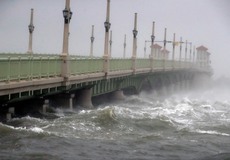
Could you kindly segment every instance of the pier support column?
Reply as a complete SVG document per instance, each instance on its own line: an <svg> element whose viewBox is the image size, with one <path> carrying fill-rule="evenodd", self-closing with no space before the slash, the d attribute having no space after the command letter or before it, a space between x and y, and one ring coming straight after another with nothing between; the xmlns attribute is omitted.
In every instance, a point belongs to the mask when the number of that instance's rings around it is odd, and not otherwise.
<svg viewBox="0 0 230 160"><path fill-rule="evenodd" d="M182 80L184 81L181 81L181 90L185 90L186 88L186 80Z"/></svg>
<svg viewBox="0 0 230 160"><path fill-rule="evenodd" d="M73 100L75 96L75 94L71 94L69 100L69 106L70 110L73 110Z"/></svg>
<svg viewBox="0 0 230 160"><path fill-rule="evenodd" d="M9 121L12 119L12 115L16 114L15 113L15 108L14 107L10 107L8 110L8 113L6 115L6 120Z"/></svg>
<svg viewBox="0 0 230 160"><path fill-rule="evenodd" d="M14 107L10 107L8 110L8 112L12 114L13 116L15 113L15 108Z"/></svg>
<svg viewBox="0 0 230 160"><path fill-rule="evenodd" d="M190 88L191 81L189 79L187 80L186 81L186 90L190 90L191 86Z"/></svg>
<svg viewBox="0 0 230 160"><path fill-rule="evenodd" d="M42 113L45 114L47 110L47 109L49 106L49 100L45 100L43 105L42 108Z"/></svg>
<svg viewBox="0 0 230 160"><path fill-rule="evenodd" d="M7 113L6 116L6 121L9 121L13 118L12 117L11 113Z"/></svg>
<svg viewBox="0 0 230 160"><path fill-rule="evenodd" d="M167 90L168 94L173 94L175 92L174 87L174 83L173 85L172 83L168 85Z"/></svg>
<svg viewBox="0 0 230 160"><path fill-rule="evenodd" d="M174 88L176 92L180 92L181 90L181 86L179 81L178 80L175 84L175 87Z"/></svg>
<svg viewBox="0 0 230 160"><path fill-rule="evenodd" d="M123 90L118 90L111 93L111 99L114 100L124 100L125 98L124 93L123 95Z"/></svg>
<svg viewBox="0 0 230 160"><path fill-rule="evenodd" d="M93 108L92 102L91 97L92 99L92 88L88 88L90 89L86 89L82 90L79 96L78 102L80 106L87 108Z"/></svg>

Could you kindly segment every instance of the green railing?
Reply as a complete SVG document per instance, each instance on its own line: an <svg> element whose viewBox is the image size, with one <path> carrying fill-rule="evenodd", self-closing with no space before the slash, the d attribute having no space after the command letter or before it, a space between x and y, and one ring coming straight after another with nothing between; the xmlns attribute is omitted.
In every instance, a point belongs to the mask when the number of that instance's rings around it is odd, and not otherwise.
<svg viewBox="0 0 230 160"><path fill-rule="evenodd" d="M0 53L0 82L5 81L7 82L12 81L29 80L37 78L47 78L57 76L61 76L61 66L63 62L61 55L48 54L50 55L39 54L35 54L31 55L27 54L20 54L14 53L12 54ZM68 59L69 63L69 67L70 75L76 75L92 73L96 73L103 72L104 60L103 58L91 58L84 56L80 56L70 55ZM137 58L136 61L136 69L140 69L151 68L151 63L153 62L153 69L170 69L175 68L173 69L186 68L195 68L203 70L205 69L207 70L211 68L209 66L205 68L199 64L192 63L183 61L176 61L157 59L153 59L153 61L151 59ZM132 70L132 59L125 59L113 58L109 60L109 72L118 71Z"/></svg>
<svg viewBox="0 0 230 160"><path fill-rule="evenodd" d="M109 61L110 67L110 71L114 71L127 70L131 70L132 68L132 59L110 59L110 63Z"/></svg>
<svg viewBox="0 0 230 160"><path fill-rule="evenodd" d="M50 77L59 76L61 75L61 59L58 57L34 57L28 56L30 57L16 57L0 58L0 81L4 81L23 80L37 78L46 78Z"/></svg>
<svg viewBox="0 0 230 160"><path fill-rule="evenodd" d="M92 58L93 59L83 58L71 58L70 61L70 74L72 75L83 74L90 73L103 72L103 59L101 58L96 58L98 59Z"/></svg>
<svg viewBox="0 0 230 160"><path fill-rule="evenodd" d="M164 66L164 60L158 59L159 60L155 59L153 61L153 68L156 69L162 69Z"/></svg>
<svg viewBox="0 0 230 160"><path fill-rule="evenodd" d="M136 69L149 68L151 68L151 63L150 59L138 59L140 58L136 59Z"/></svg>

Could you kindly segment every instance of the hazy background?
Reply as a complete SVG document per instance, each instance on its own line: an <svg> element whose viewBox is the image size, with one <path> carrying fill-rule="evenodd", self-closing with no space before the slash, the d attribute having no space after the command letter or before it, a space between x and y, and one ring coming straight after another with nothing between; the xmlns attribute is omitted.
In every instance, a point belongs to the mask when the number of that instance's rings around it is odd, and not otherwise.
<svg viewBox="0 0 230 160"><path fill-rule="evenodd" d="M112 56L117 57L121 57L123 53L124 34L127 34L127 56L130 57L132 52L132 34L134 17L134 13L138 12L138 57L144 57L144 40L150 40L152 29L152 21L156 22L155 30L156 34L156 40L163 40L164 28L168 28L167 39L171 41L174 32L177 40L182 36L184 40L191 41L196 47L200 45L206 46L211 54L211 59L215 74L214 77L225 76L230 78L230 63L229 59L230 44L230 1L228 0L111 0L111 28L113 32L113 39ZM65 6L65 0L0 0L0 51L5 53L10 52L25 53L28 48L28 28L30 17L30 9L34 7L34 23L35 27L33 41L33 51L36 53L47 53L60 54L62 50L63 30L63 18L62 11ZM104 47L104 25L106 9L106 0L71 0L71 8L73 15L70 25L70 41L69 50L70 54L85 55L89 55L91 29L91 25L95 25L95 33L94 54L97 56L102 56ZM171 51L172 45L167 43L167 49ZM147 52L149 55L150 49L148 43Z"/></svg>

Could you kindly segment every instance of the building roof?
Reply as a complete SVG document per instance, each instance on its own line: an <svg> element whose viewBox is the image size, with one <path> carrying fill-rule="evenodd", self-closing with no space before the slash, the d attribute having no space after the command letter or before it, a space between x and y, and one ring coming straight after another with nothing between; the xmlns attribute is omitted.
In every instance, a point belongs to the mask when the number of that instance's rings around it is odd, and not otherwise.
<svg viewBox="0 0 230 160"><path fill-rule="evenodd" d="M209 49L207 48L202 45L196 48L197 50L206 51Z"/></svg>
<svg viewBox="0 0 230 160"><path fill-rule="evenodd" d="M161 51L167 54L171 52L166 49L164 50L163 48Z"/></svg>
<svg viewBox="0 0 230 160"><path fill-rule="evenodd" d="M153 45L153 48L156 48L161 49L163 47L161 46L156 43L156 44Z"/></svg>

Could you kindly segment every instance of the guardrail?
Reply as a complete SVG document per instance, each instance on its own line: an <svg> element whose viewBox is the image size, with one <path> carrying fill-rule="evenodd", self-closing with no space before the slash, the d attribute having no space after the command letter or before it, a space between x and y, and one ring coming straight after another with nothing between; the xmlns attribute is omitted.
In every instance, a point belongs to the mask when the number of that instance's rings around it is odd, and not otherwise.
<svg viewBox="0 0 230 160"><path fill-rule="evenodd" d="M103 59L101 58L78 58L74 57L76 58L71 58L70 61L70 73L71 75L84 74L90 73L103 72Z"/></svg>
<svg viewBox="0 0 230 160"><path fill-rule="evenodd" d="M62 58L58 55L54 55L34 54L33 55L25 54L21 56L21 54L6 54L0 53L0 82L8 82L13 81L28 80L44 78L55 77L60 77L61 75ZM103 68L104 60L103 58L92 58L81 56L76 56L70 55L68 61L69 59L69 67L70 75L74 76L82 74L87 74L92 73L103 72ZM177 61L157 59L151 59L137 58L135 62L136 62L136 69L140 69L149 68L153 67L153 69L169 69L190 68L194 68L202 70L210 70L211 66L201 66L197 63L194 63L182 61ZM113 58L109 60L109 72L117 71L132 70L132 63L133 63L131 58L127 59ZM153 66L150 66L152 62Z"/></svg>
<svg viewBox="0 0 230 160"><path fill-rule="evenodd" d="M127 70L131 70L132 68L132 60L130 59L126 59L114 58L109 60L111 61L109 62L110 66L110 71L114 71Z"/></svg>
<svg viewBox="0 0 230 160"><path fill-rule="evenodd" d="M30 56L28 57L16 57L0 58L0 81L7 81L7 82L16 80L17 81L28 79L43 78L47 78L61 75L61 59L58 57L34 57Z"/></svg>

